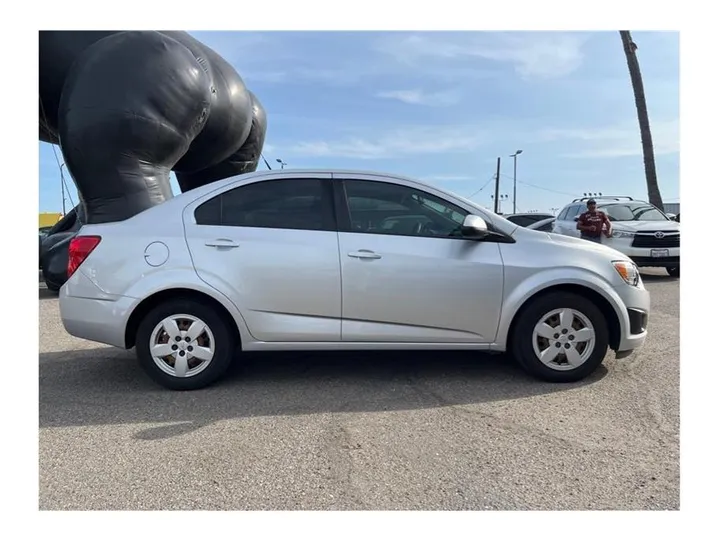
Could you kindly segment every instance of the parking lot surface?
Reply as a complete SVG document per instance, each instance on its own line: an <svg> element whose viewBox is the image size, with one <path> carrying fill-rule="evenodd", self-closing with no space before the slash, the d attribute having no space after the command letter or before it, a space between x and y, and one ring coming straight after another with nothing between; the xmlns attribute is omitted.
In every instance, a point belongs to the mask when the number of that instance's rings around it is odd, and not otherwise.
<svg viewBox="0 0 720 540"><path fill-rule="evenodd" d="M137 364L133 352L104 347L68 336L60 323L57 298L40 285L39 426L39 509L158 510L187 509L228 510L486 510L679 509L679 281L658 270L643 270L643 279L653 298L649 334L645 347L629 358L617 361L611 355L589 381L558 386L529 378L506 357L454 352L256 354L239 359L222 382L205 390L183 393L161 389L147 378Z"/></svg>

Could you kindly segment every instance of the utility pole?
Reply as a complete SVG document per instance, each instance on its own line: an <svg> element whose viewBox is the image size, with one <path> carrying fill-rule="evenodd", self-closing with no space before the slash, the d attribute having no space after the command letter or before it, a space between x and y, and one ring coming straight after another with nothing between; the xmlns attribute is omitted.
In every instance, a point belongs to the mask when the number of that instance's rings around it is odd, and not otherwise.
<svg viewBox="0 0 720 540"><path fill-rule="evenodd" d="M509 157L513 157L514 163L513 186L513 213L517 213L516 207L516 203L517 181L517 156L522 153L522 150L517 150L514 154Z"/></svg>
<svg viewBox="0 0 720 540"><path fill-rule="evenodd" d="M499 189L500 173L501 159L499 156L497 159L497 168L495 186L494 207L494 211L497 215L499 208Z"/></svg>
<svg viewBox="0 0 720 540"><path fill-rule="evenodd" d="M65 185L63 173L63 168L65 165L65 163L62 163L60 167L61 192L62 198L62 213L64 217L66 213L66 208L65 203L66 199L65 194Z"/></svg>

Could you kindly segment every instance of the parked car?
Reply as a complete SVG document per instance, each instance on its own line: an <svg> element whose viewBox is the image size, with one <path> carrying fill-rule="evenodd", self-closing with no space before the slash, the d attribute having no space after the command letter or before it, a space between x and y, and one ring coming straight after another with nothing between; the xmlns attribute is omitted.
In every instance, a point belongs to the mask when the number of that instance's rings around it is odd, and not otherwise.
<svg viewBox="0 0 720 540"><path fill-rule="evenodd" d="M602 243L628 256L640 267L664 267L670 276L680 277L680 229L679 222L668 218L664 213L650 203L628 197L586 197L573 200L559 213L552 232L579 238L581 233L577 228L577 219L586 209L586 201L592 198L596 200L598 210L605 212L612 224L612 238L602 238Z"/></svg>
<svg viewBox="0 0 720 540"><path fill-rule="evenodd" d="M536 230L544 232L552 232L554 228L555 218L554 216L547 218L534 222L526 227L531 230Z"/></svg>
<svg viewBox="0 0 720 540"><path fill-rule="evenodd" d="M238 348L242 351L299 350L455 349L508 352L531 374L546 381L563 382L582 380L600 365L609 347L621 358L645 343L650 299L634 262L614 250L581 240L528 230L449 192L405 177L343 171L295 171L287 170L257 172L215 182L182 194L122 222L83 226L69 246L68 280L60 290L60 312L65 329L74 336L123 348L135 348L141 365L154 380L171 389L197 389L221 378Z"/></svg>
<svg viewBox="0 0 720 540"><path fill-rule="evenodd" d="M524 227L528 227L533 224L539 221L545 220L549 218L554 218L553 214L543 213L517 213L503 216L508 220L516 224Z"/></svg>

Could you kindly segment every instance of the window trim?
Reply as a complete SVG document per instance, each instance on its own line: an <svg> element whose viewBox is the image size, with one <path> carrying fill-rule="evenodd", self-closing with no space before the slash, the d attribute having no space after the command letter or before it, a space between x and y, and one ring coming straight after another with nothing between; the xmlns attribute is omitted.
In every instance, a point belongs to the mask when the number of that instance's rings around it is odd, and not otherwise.
<svg viewBox="0 0 720 540"><path fill-rule="evenodd" d="M306 177L295 177L277 178L273 177L261 178L251 182L231 185L219 192L214 192L207 198L197 203L192 210L192 216L196 226L201 227L229 227L235 229L251 229L292 230L311 232L338 232L338 215L332 179L309 175ZM274 227L253 226L243 225L233 225L224 223L222 219L222 209L223 207L222 198L231 192L264 183L283 182L295 182L304 180L319 181L323 194L323 199L329 203L331 207L331 211L329 217L331 221L328 227L318 229ZM211 224L199 223L197 217L197 211L202 207L216 199L220 199L220 208L219 223Z"/></svg>

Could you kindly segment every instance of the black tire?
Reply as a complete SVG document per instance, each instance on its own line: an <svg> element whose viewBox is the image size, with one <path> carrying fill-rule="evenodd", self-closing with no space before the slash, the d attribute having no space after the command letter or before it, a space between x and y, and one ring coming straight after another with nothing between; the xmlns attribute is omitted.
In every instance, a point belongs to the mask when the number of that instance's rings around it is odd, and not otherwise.
<svg viewBox="0 0 720 540"><path fill-rule="evenodd" d="M666 268L667 271L670 276L679 278L680 276L680 268L679 266L677 267L670 267Z"/></svg>
<svg viewBox="0 0 720 540"><path fill-rule="evenodd" d="M217 310L211 306L196 300L182 298L164 302L155 307L144 317L139 326L136 336L136 353L140 364L144 371L157 383L169 389L176 390L194 390L204 388L215 382L224 375L232 361L236 348L236 341L235 334ZM155 327L166 318L178 314L187 314L202 320L212 333L215 341L215 350L212 358L206 368L193 376L180 378L167 373L157 366L150 351L150 340Z"/></svg>
<svg viewBox="0 0 720 540"><path fill-rule="evenodd" d="M602 362L608 350L609 338L608 324L600 309L591 301L584 297L576 294L564 292L559 292L538 297L522 309L513 331L509 349L522 368L535 377L545 381L562 383L573 382L583 379L595 371ZM556 309L569 308L585 315L595 329L595 344L594 349L589 358L577 368L561 371L547 366L537 356L533 347L533 332L536 325L544 315Z"/></svg>
<svg viewBox="0 0 720 540"><path fill-rule="evenodd" d="M58 285L53 283L46 280L45 282L47 289L55 293L58 293L62 285Z"/></svg>

